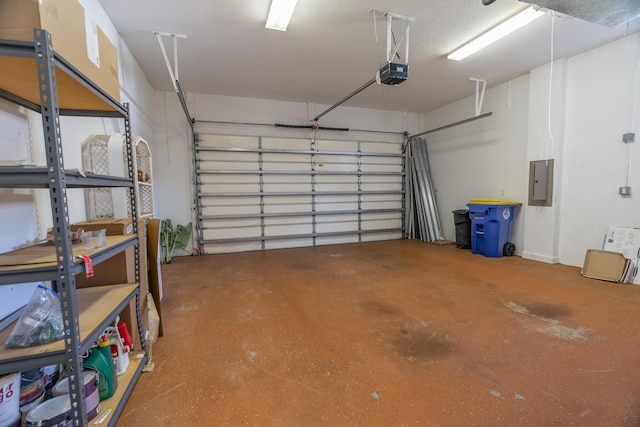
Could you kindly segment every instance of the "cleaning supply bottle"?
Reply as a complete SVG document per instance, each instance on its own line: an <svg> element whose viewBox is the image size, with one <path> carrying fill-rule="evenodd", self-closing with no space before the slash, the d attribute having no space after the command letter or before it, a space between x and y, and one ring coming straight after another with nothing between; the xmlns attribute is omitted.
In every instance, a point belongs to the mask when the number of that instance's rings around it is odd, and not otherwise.
<svg viewBox="0 0 640 427"><path fill-rule="evenodd" d="M92 348L90 354L84 361L84 366L98 372L98 388L100 400L106 399L112 396L117 388L117 380L115 368L110 352L110 344L108 340L103 340L97 348Z"/></svg>
<svg viewBox="0 0 640 427"><path fill-rule="evenodd" d="M129 333L127 326L125 322L120 322L117 326L118 331L122 339L123 343L123 347L128 347L123 351L125 352L129 352L133 351L133 345L131 336Z"/></svg>

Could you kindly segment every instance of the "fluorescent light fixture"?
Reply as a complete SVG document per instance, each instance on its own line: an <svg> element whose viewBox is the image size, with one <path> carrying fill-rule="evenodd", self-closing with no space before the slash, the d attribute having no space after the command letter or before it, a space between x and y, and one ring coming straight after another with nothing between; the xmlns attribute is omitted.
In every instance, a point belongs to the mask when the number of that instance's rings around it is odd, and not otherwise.
<svg viewBox="0 0 640 427"><path fill-rule="evenodd" d="M275 30L286 31L293 12L297 3L297 0L272 0L271 5L266 24L266 28Z"/></svg>
<svg viewBox="0 0 640 427"><path fill-rule="evenodd" d="M448 59L460 61L487 46L493 43L518 29L530 23L545 14L542 11L536 10L532 7L529 7L517 13L508 19L467 43L447 56Z"/></svg>

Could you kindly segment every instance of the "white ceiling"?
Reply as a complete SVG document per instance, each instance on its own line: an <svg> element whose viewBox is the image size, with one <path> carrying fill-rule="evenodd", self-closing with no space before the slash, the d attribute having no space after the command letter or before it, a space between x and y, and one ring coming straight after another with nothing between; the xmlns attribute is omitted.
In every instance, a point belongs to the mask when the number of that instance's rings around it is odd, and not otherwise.
<svg viewBox="0 0 640 427"><path fill-rule="evenodd" d="M410 34L408 80L397 87L374 85L352 98L344 105L413 112L425 112L474 94L475 86L470 77L486 79L490 88L527 72L550 61L551 15L546 16L460 63L445 58L453 50L527 5L517 0L498 0L485 7L480 0L443 1L439 0L299 0L287 32L267 30L264 25L271 0L99 0L155 89L174 90L159 45L152 31L185 34L189 39L178 41L179 79L183 91L188 92L303 102L332 105L371 79L384 60L386 45L384 17L377 20L378 43L374 31L372 8L415 18ZM555 20L555 58L571 56L640 30L640 19L611 28L575 19ZM165 39L169 56L173 57L171 41Z"/></svg>

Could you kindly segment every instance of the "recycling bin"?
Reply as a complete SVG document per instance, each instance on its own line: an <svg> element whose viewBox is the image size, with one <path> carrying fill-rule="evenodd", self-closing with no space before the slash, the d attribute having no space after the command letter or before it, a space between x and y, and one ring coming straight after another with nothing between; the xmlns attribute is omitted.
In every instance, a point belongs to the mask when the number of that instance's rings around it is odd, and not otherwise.
<svg viewBox="0 0 640 427"><path fill-rule="evenodd" d="M456 248L467 249L471 248L471 221L469 215L469 210L465 209L453 210L454 218L456 241Z"/></svg>
<svg viewBox="0 0 640 427"><path fill-rule="evenodd" d="M521 206L521 203L517 202L492 199L473 199L467 205L469 209L469 216L471 223L471 246L473 254L481 254L487 257L495 258L514 255L516 251L515 245L509 241L511 224L515 216L515 208Z"/></svg>

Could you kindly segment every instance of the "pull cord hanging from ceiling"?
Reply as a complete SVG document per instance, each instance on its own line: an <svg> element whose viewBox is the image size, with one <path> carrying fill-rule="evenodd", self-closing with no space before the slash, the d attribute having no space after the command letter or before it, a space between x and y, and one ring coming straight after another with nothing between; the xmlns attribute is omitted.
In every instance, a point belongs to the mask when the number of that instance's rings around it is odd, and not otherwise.
<svg viewBox="0 0 640 427"><path fill-rule="evenodd" d="M545 153L540 152L540 156L545 159L547 166L549 162L549 156L553 153L554 147L554 138L552 130L551 121L552 97L552 89L554 65L554 31L556 15L554 11L550 11L551 19L550 51L549 83L548 84L548 89L547 134L545 141Z"/></svg>

